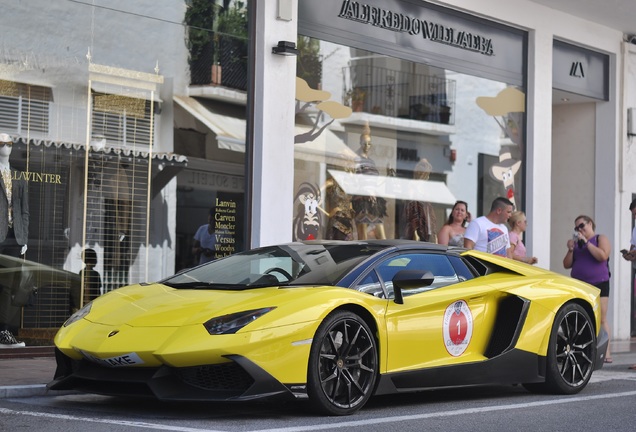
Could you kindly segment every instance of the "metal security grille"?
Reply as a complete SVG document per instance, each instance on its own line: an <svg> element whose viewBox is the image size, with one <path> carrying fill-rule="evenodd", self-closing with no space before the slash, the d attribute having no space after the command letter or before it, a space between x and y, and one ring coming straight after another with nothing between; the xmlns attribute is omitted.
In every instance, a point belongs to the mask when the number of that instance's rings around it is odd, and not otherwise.
<svg viewBox="0 0 636 432"><path fill-rule="evenodd" d="M93 94L92 127L92 137L104 137L109 142L127 145L148 145L150 141L151 130L150 107L150 102L146 100L117 95L99 94Z"/></svg>
<svg viewBox="0 0 636 432"><path fill-rule="evenodd" d="M104 293L128 284L139 282L145 280L145 267L136 263L143 262L147 240L147 228L148 220L147 207L149 190L148 185L148 159L109 152L91 151L89 155L87 206L86 213L86 242L88 246L99 249L102 267L102 289Z"/></svg>
<svg viewBox="0 0 636 432"><path fill-rule="evenodd" d="M30 132L35 132L48 133L49 129L49 107L52 100L52 93L50 88L39 86L26 84L3 80L0 80L0 129L6 132L20 134Z"/></svg>

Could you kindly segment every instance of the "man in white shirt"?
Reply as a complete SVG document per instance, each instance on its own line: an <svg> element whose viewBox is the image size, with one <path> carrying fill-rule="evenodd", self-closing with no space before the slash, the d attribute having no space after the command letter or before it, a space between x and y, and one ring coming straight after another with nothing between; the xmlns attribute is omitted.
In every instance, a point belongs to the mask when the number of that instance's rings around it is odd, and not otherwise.
<svg viewBox="0 0 636 432"><path fill-rule="evenodd" d="M489 213L485 216L479 217L471 221L464 235L464 247L468 249L473 249L506 257L511 258L509 237L508 230L506 223L513 211L514 204L506 198L502 197L498 197L493 202Z"/></svg>

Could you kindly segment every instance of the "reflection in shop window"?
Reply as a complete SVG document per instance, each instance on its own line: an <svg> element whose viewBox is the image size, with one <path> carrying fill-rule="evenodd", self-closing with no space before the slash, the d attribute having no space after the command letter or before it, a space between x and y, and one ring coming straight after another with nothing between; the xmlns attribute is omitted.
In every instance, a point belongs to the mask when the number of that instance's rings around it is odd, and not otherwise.
<svg viewBox="0 0 636 432"><path fill-rule="evenodd" d="M490 203L496 196L505 196L523 206L523 181L525 98L523 90L503 83L345 46L300 36L297 70L296 104L294 238L340 239L344 240L398 238L437 242L438 221L446 221L453 204L458 200L469 202L473 208L481 209L481 202ZM477 166L481 155L493 156L487 166ZM317 69L313 74L308 65Z"/></svg>
<svg viewBox="0 0 636 432"><path fill-rule="evenodd" d="M150 117L150 102L144 99L116 95L102 94L93 95L94 104L92 114L92 125L93 137L102 137L112 142L124 144L130 144L149 145L152 123Z"/></svg>
<svg viewBox="0 0 636 432"><path fill-rule="evenodd" d="M30 132L37 132L48 133L49 127L49 106L52 101L52 97L51 88L26 84L3 80L0 80L0 129L5 133L14 133L18 134Z"/></svg>

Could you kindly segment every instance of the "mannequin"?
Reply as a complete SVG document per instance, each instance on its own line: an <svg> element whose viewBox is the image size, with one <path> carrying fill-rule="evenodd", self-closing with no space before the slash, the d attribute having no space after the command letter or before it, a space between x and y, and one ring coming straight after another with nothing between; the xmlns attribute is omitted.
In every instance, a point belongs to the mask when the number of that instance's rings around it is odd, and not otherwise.
<svg viewBox="0 0 636 432"><path fill-rule="evenodd" d="M9 162L14 140L7 134L3 132L0 136L0 254L17 257L24 256L27 249L29 216L27 183L22 177L20 172L11 169ZM20 283L21 278L19 272L16 272L11 280L3 280L0 289L0 344L7 346L24 346L24 342L17 342L11 331L16 331L20 308L12 304L13 292L17 289L15 285Z"/></svg>
<svg viewBox="0 0 636 432"><path fill-rule="evenodd" d="M436 220L434 210L430 203L421 201L410 201L405 204L404 209L405 230L404 234L405 238L419 241L436 242L435 236L436 230ZM413 173L414 180L422 180L427 181L433 168L426 158L422 158L415 167Z"/></svg>
<svg viewBox="0 0 636 432"><path fill-rule="evenodd" d="M358 237L359 240L367 239L368 225L373 223L374 227L375 239L386 239L383 221L383 217L387 216L386 207L386 201L383 197L369 196L357 196L353 197L352 205L355 213L355 218ZM355 170L357 174L374 175L379 175L379 172L374 161L369 156L372 145L370 130L367 122L360 137L360 147L357 154Z"/></svg>

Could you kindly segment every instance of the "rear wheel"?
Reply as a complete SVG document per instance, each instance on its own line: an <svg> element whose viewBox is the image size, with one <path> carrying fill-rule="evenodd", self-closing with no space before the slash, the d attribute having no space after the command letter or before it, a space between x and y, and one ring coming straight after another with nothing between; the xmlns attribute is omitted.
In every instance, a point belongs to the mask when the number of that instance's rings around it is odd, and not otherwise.
<svg viewBox="0 0 636 432"><path fill-rule="evenodd" d="M349 415L361 408L371 396L377 379L378 359L376 342L368 325L356 314L345 311L337 311L327 317L319 327L312 343L308 369L308 393L312 406L321 413L332 415Z"/></svg>
<svg viewBox="0 0 636 432"><path fill-rule="evenodd" d="M558 312L552 328L546 362L546 381L542 383L524 385L528 390L564 394L575 394L582 390L590 380L594 367L594 363L596 356L596 338L594 328L588 314L579 304L569 303Z"/></svg>

